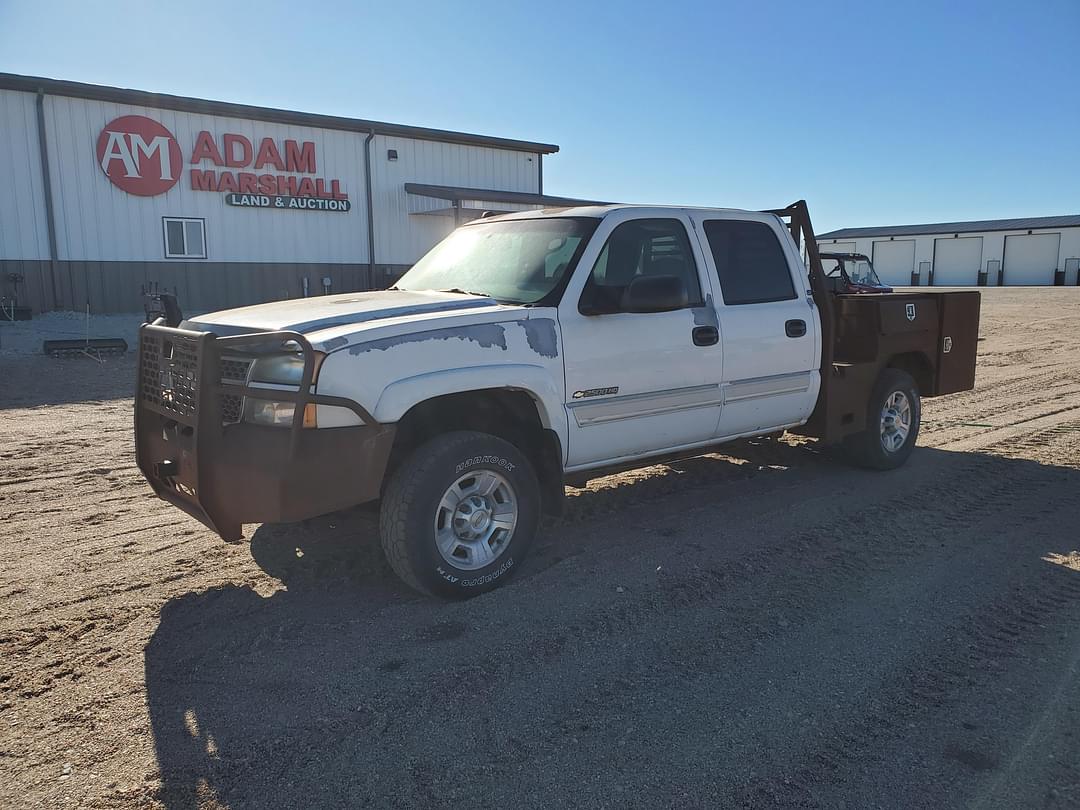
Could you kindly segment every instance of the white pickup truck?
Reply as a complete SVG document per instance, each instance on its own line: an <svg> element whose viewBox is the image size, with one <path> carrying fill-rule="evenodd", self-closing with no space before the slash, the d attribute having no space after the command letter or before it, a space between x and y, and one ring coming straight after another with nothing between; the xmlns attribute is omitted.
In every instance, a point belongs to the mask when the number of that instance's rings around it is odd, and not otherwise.
<svg viewBox="0 0 1080 810"><path fill-rule="evenodd" d="M822 271L804 202L774 212L619 205L554 209L482 218L453 232L388 290L291 300L208 314L170 327L161 321L141 328L136 424L137 462L156 492L232 541L242 536L242 523L299 520L379 499L382 545L396 573L420 591L456 598L485 591L504 581L528 552L542 513L560 510L565 480L693 452L735 438L795 429L827 441L845 440L865 466L887 469L902 465L913 449L920 425L920 398L973 387L979 293L847 295L831 290Z"/></svg>

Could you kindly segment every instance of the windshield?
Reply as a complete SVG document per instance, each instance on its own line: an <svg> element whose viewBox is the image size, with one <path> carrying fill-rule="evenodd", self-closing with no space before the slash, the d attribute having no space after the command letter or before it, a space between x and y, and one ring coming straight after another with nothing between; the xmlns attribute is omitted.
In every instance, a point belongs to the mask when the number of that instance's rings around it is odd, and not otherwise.
<svg viewBox="0 0 1080 810"><path fill-rule="evenodd" d="M841 264L851 282L858 284L873 286L883 286L876 274L869 260L863 256L857 259L851 258L836 259L836 258L823 259L823 265L828 275L838 275ZM835 265L829 270L830 264Z"/></svg>
<svg viewBox="0 0 1080 810"><path fill-rule="evenodd" d="M874 270L871 264L868 260L849 261L844 262L846 272L853 283L874 286L881 286L881 283Z"/></svg>
<svg viewBox="0 0 1080 810"><path fill-rule="evenodd" d="M599 222L589 218L541 218L526 220L509 220L473 224L458 229L437 245L397 282L396 288L410 291L433 290L463 292L488 296L500 301L522 304L537 304L558 289L569 276L586 241Z"/></svg>

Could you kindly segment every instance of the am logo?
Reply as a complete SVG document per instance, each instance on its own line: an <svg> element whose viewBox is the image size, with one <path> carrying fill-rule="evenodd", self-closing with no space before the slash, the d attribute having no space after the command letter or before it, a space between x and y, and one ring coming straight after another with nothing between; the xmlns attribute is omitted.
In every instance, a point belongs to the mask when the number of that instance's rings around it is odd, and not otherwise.
<svg viewBox="0 0 1080 810"><path fill-rule="evenodd" d="M167 192L180 179L183 159L180 147L174 135L161 123L141 115L126 115L115 119L106 125L97 139L96 154L101 169L112 183L127 193L140 196L153 196Z"/></svg>

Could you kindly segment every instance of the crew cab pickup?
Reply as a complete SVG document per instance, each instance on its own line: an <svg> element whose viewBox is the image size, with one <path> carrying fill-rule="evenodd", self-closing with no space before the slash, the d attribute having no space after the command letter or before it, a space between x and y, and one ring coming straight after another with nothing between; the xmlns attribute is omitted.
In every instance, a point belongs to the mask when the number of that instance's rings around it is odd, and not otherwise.
<svg viewBox="0 0 1080 810"><path fill-rule="evenodd" d="M138 465L157 494L230 540L240 539L244 523L297 521L378 499L382 545L394 571L419 591L450 597L473 595L501 584L524 559L544 512L559 512L566 482L697 451L733 439L788 430L847 445L860 465L885 471L905 463L917 443L922 399L973 387L980 300L978 292L846 294L827 283L804 202L766 212L617 205L552 209L481 218L452 232L388 290L282 301L204 315L170 327L161 320L141 327L135 430Z"/></svg>

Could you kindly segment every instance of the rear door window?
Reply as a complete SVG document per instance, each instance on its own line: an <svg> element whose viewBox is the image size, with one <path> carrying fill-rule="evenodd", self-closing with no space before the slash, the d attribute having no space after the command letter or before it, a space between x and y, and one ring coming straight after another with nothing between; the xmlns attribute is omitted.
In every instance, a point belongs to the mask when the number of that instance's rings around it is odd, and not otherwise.
<svg viewBox="0 0 1080 810"><path fill-rule="evenodd" d="M742 305L795 299L796 295L786 255L773 229L761 222L730 220L706 220L704 224L705 233L715 264L725 305Z"/></svg>

